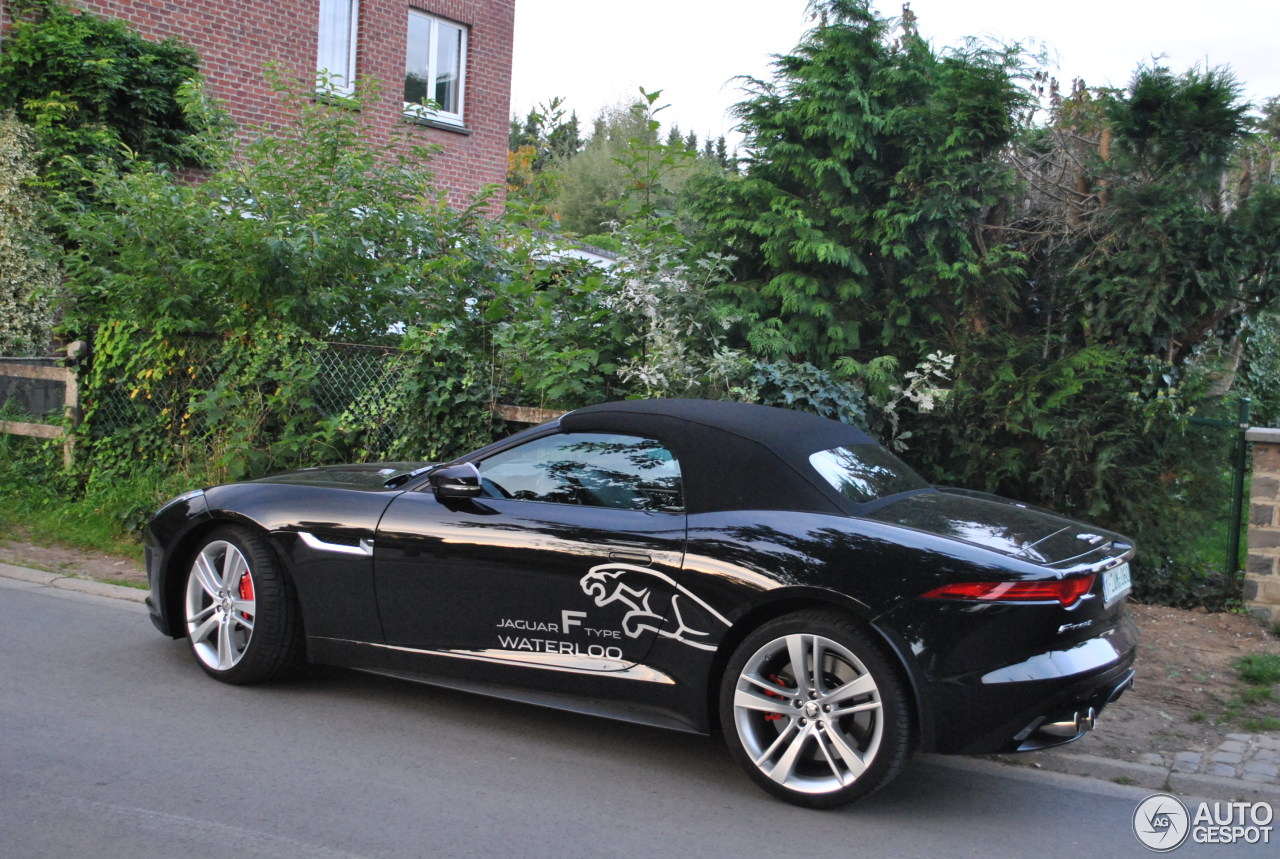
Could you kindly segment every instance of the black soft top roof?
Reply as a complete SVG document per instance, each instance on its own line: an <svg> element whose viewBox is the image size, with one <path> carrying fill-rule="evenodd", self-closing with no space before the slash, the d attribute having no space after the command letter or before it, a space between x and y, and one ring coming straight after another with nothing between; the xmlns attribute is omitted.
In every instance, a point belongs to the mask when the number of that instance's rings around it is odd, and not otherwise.
<svg viewBox="0 0 1280 859"><path fill-rule="evenodd" d="M604 431L638 433L660 440L674 451L685 477L686 508L690 514L736 509L793 510L839 514L847 510L840 495L808 465L810 453L841 446L877 443L863 431L840 422L792 410L733 402L683 399L612 401L575 410L558 419L562 432Z"/></svg>
<svg viewBox="0 0 1280 859"><path fill-rule="evenodd" d="M587 417L605 414L665 416L731 433L781 451L793 445L807 453L840 445L878 443L861 429L812 414L788 409L736 402L692 399L649 399L608 402L584 407L569 413L561 419L562 426L570 429L570 424ZM833 439L835 444L823 444L826 439Z"/></svg>

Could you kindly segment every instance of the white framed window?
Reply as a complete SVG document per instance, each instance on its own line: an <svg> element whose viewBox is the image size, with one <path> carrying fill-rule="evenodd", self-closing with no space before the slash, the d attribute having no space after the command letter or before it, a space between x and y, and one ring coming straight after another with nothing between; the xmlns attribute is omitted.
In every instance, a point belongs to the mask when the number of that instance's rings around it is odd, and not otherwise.
<svg viewBox="0 0 1280 859"><path fill-rule="evenodd" d="M407 115L460 126L464 124L464 107L467 30L464 26L409 8L408 15L404 108Z"/></svg>
<svg viewBox="0 0 1280 859"><path fill-rule="evenodd" d="M317 54L317 73L331 81L339 92L349 94L353 92L356 74L356 53L359 0L319 0L319 28Z"/></svg>

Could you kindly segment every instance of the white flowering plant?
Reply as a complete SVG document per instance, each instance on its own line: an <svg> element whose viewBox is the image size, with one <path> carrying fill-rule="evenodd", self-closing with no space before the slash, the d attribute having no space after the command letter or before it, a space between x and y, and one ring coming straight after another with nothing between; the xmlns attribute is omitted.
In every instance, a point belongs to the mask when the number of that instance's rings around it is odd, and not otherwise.
<svg viewBox="0 0 1280 859"><path fill-rule="evenodd" d="M0 356L41 356L48 348L53 320L53 301L60 282L57 248L41 226L41 199L31 190L30 182L36 175L33 132L11 114L2 114L0 118Z"/></svg>

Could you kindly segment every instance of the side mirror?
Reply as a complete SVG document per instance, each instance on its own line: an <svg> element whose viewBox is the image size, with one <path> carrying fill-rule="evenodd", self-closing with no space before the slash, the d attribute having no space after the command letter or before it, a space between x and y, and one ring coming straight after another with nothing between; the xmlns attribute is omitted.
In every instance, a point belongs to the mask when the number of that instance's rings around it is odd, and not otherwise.
<svg viewBox="0 0 1280 859"><path fill-rule="evenodd" d="M443 499L453 499L474 498L480 495L482 491L479 472L474 464L467 462L437 469L430 474L430 483L437 497Z"/></svg>

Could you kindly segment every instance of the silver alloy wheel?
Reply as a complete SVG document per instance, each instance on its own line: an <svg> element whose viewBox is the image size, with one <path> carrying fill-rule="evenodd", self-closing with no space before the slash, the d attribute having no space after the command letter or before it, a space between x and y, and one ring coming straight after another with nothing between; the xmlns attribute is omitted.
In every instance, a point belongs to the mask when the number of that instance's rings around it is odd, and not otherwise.
<svg viewBox="0 0 1280 859"><path fill-rule="evenodd" d="M238 547L223 539L205 545L195 560L188 576L185 603L188 635L195 653L206 667L219 671L226 671L234 667L245 655L254 630L254 618L257 612L252 572L244 555Z"/></svg>
<svg viewBox="0 0 1280 859"><path fill-rule="evenodd" d="M885 724L880 690L866 666L852 651L829 638L812 634L788 634L764 644L746 662L737 679L733 702L734 723L743 748L760 772L784 789L807 794L826 794L849 787L870 767L880 747Z"/></svg>

